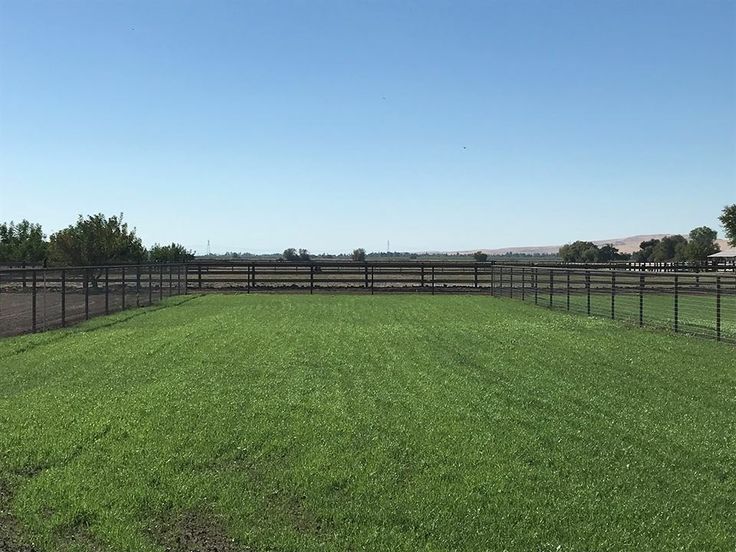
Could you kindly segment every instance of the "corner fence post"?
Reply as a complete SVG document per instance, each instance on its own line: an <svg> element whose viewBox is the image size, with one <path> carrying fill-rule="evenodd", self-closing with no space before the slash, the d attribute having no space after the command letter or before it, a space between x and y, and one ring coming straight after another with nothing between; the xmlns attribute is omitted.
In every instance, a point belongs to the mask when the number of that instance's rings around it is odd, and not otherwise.
<svg viewBox="0 0 736 552"><path fill-rule="evenodd" d="M590 271L588 270L585 275L586 288L587 302L587 315L590 316L591 314L591 284Z"/></svg>
<svg viewBox="0 0 736 552"><path fill-rule="evenodd" d="M716 336L718 341L721 341L721 277L717 275L716 280Z"/></svg>
<svg viewBox="0 0 736 552"><path fill-rule="evenodd" d="M61 271L61 324L63 328L66 324L66 272L63 268Z"/></svg>
<svg viewBox="0 0 736 552"><path fill-rule="evenodd" d="M615 319L615 299L616 283L615 272L611 271L611 319Z"/></svg>
<svg viewBox="0 0 736 552"><path fill-rule="evenodd" d="M421 267L421 288L424 288L425 286L425 268L423 264Z"/></svg>
<svg viewBox="0 0 736 552"><path fill-rule="evenodd" d="M435 269L434 264L431 268L431 292L433 296L435 293Z"/></svg>
<svg viewBox="0 0 736 552"><path fill-rule="evenodd" d="M109 267L105 267L105 315L109 314Z"/></svg>
<svg viewBox="0 0 736 552"><path fill-rule="evenodd" d="M533 273L534 285L534 297L535 305L538 305L538 283L539 269L535 268Z"/></svg>
<svg viewBox="0 0 736 552"><path fill-rule="evenodd" d="M678 276L675 272L674 281L674 331L677 332L679 331L679 285Z"/></svg>
<svg viewBox="0 0 736 552"><path fill-rule="evenodd" d="M474 267L474 287L477 288L478 286L478 269L477 265L475 266Z"/></svg>
<svg viewBox="0 0 736 552"><path fill-rule="evenodd" d="M199 264L197 265L198 277L198 289L201 289L202 287L202 268L201 264Z"/></svg>
<svg viewBox="0 0 736 552"><path fill-rule="evenodd" d="M639 326L643 326L644 322L644 298L645 280L645 276L643 272L640 274L639 289Z"/></svg>
<svg viewBox="0 0 736 552"><path fill-rule="evenodd" d="M313 294L314 286L314 266L310 264L310 295Z"/></svg>
<svg viewBox="0 0 736 552"><path fill-rule="evenodd" d="M37 277L36 270L32 270L32 332L36 332L37 326Z"/></svg>
<svg viewBox="0 0 736 552"><path fill-rule="evenodd" d="M570 278L571 280L570 269L566 270L566 310L570 312L570 292L571 294L570 285Z"/></svg>
<svg viewBox="0 0 736 552"><path fill-rule="evenodd" d="M121 300L121 310L125 310L126 306L126 272L125 267L122 267L121 278L122 289Z"/></svg>

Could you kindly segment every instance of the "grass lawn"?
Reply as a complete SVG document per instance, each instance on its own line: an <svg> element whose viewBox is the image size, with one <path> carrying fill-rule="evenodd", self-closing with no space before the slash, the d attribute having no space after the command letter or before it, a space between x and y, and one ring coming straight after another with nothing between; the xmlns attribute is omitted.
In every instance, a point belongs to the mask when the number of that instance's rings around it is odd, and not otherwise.
<svg viewBox="0 0 736 552"><path fill-rule="evenodd" d="M573 551L606 550L733 550L736 546L736 349L732 346L538 308L513 300L463 296L212 295L168 300L168 308L129 311L67 330L0 340L0 550L228 551L465 550Z"/></svg>

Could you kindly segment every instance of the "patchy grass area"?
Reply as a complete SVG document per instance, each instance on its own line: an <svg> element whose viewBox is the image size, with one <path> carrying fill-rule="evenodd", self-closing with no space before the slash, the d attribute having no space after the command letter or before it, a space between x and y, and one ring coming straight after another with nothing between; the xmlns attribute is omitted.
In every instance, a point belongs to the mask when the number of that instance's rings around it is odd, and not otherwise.
<svg viewBox="0 0 736 552"><path fill-rule="evenodd" d="M613 322L540 309L516 301L466 296L357 296L241 295L172 299L178 307L126 312L67 330L0 341L0 548L15 551L85 550L146 551L179 550L261 551L428 550L733 550L736 543L736 350L729 345L633 328Z"/></svg>

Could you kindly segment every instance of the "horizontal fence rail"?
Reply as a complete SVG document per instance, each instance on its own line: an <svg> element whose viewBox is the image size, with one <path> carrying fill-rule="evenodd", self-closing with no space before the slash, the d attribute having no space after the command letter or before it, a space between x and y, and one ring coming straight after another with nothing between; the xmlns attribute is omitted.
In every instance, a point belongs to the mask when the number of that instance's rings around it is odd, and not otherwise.
<svg viewBox="0 0 736 552"><path fill-rule="evenodd" d="M190 293L221 292L271 292L286 291L306 293L342 292L365 293L474 293L521 300L543 306L671 330L736 343L736 275L729 265L698 272L633 270L613 268L609 265L543 266L522 263L472 262L377 261L359 262L337 260L308 262L244 261L44 268L0 268L0 335L13 335L66 326L93 317L136 307L153 305L168 297Z"/></svg>

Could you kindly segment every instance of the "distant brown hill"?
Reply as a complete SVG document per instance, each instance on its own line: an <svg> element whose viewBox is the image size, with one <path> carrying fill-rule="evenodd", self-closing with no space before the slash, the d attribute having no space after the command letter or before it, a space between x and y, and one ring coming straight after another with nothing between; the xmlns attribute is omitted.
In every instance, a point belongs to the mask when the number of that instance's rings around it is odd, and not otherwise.
<svg viewBox="0 0 736 552"><path fill-rule="evenodd" d="M600 246L608 244L611 244L618 248L622 253L632 253L639 250L639 244L643 241L654 239L660 239L671 234L651 234L647 235L638 235L620 238L601 240L592 240L595 244ZM533 246L511 247L492 249L482 249L482 251L490 255L502 255L508 253L541 254L554 254L558 252L561 245L548 245L546 246ZM729 247L726 240L717 240L722 250ZM475 251L460 251L459 254L471 254Z"/></svg>

